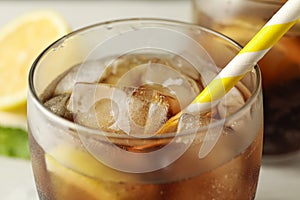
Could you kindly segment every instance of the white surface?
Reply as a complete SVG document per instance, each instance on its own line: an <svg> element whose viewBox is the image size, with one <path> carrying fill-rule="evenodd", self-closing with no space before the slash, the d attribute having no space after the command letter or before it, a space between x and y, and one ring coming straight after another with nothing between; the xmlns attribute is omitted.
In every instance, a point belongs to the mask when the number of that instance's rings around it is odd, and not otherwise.
<svg viewBox="0 0 300 200"><path fill-rule="evenodd" d="M284 160L280 162L279 161L275 162L266 162L263 160L259 182L258 191L257 190L256 200L300 200L300 155L297 156L288 160Z"/></svg>
<svg viewBox="0 0 300 200"><path fill-rule="evenodd" d="M67 1L0 1L0 27L14 17L28 11L38 9L53 9L63 14L74 29L95 23L103 21L121 18L138 17L148 17L173 19L185 21L190 21L191 16L190 3L188 0L182 1L162 1L156 0L150 1L111 1L107 0L105 1L101 0L87 1L72 1Z"/></svg>
<svg viewBox="0 0 300 200"><path fill-rule="evenodd" d="M37 194L35 189L34 184L33 176L30 162L28 161L16 159L11 159L3 157L0 157L0 200L37 200Z"/></svg>
<svg viewBox="0 0 300 200"><path fill-rule="evenodd" d="M54 9L64 15L71 25L74 30L84 26L98 22L117 18L140 17L155 17L181 20L186 21L190 21L191 17L191 9L189 1L103 1L72 1L67 1L33 1L0 1L0 28L11 19L27 11L38 9ZM256 200L300 200L300 160L291 164L265 165L262 168ZM31 166L28 161L19 160L0 157L0 200L36 200L37 198L32 175Z"/></svg>

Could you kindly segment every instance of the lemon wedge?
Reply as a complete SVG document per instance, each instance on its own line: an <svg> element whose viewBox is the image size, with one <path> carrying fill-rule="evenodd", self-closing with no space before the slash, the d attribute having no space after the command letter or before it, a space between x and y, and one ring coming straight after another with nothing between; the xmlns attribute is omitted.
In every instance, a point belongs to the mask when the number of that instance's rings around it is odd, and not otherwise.
<svg viewBox="0 0 300 200"><path fill-rule="evenodd" d="M44 11L32 11L21 16L8 23L5 27L0 28L0 104L0 110L7 110L19 107L25 104L27 96L27 83L28 73L31 66L36 57L50 44L70 31L69 25L68 25L63 17L54 11L42 10Z"/></svg>

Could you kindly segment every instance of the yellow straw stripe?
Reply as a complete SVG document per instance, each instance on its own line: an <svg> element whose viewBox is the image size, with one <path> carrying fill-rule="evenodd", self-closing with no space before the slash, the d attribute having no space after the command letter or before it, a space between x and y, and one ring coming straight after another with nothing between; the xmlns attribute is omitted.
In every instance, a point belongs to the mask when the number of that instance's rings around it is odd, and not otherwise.
<svg viewBox="0 0 300 200"><path fill-rule="evenodd" d="M210 82L210 84L196 97L192 103L205 103L210 102L221 99L244 75L239 75L241 76L229 77L221 78L217 78Z"/></svg>
<svg viewBox="0 0 300 200"><path fill-rule="evenodd" d="M270 25L263 27L253 38L239 53L240 54L244 53L257 52L265 50L271 47L291 28L298 20L294 20L294 21L282 24L278 24ZM240 79L245 75L239 75L239 76L216 78L195 98L192 104L197 103L206 103L215 101L221 99Z"/></svg>
<svg viewBox="0 0 300 200"><path fill-rule="evenodd" d="M297 20L294 21L282 24L276 24L263 27L253 38L239 53L240 54L248 52L255 52L267 49L273 46L297 21Z"/></svg>

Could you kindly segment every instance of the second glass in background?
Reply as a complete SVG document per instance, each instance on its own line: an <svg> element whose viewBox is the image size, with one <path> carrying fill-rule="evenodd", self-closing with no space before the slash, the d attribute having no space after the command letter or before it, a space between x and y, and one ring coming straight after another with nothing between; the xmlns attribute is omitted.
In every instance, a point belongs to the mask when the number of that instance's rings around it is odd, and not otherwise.
<svg viewBox="0 0 300 200"><path fill-rule="evenodd" d="M264 155L270 155L282 158L297 154L300 149L300 100L300 93L299 89L300 83L300 26L298 22L295 27L287 33L259 63L263 77L264 99L265 120L264 143L264 147L263 151ZM257 32L276 12L287 0L280 0L260 1L252 0L223 0L225 1L213 0L209 1L205 0L193 0L193 11L194 21L199 24L218 31L232 38L244 46Z"/></svg>

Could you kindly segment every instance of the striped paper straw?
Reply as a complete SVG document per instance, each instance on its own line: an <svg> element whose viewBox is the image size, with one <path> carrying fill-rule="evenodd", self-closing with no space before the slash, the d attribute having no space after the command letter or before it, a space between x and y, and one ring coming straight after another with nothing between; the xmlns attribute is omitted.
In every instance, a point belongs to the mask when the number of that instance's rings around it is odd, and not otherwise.
<svg viewBox="0 0 300 200"><path fill-rule="evenodd" d="M239 80L243 78L245 74L253 68L257 63L272 47L300 18L300 0L288 0L281 8L265 25L249 42L227 65L207 86L193 101L186 109L187 112L204 111L210 109L214 105L216 105L219 101ZM177 125L178 120L182 113L181 112L176 115L167 121L165 125L160 129L159 133L162 133L168 130L169 128Z"/></svg>

